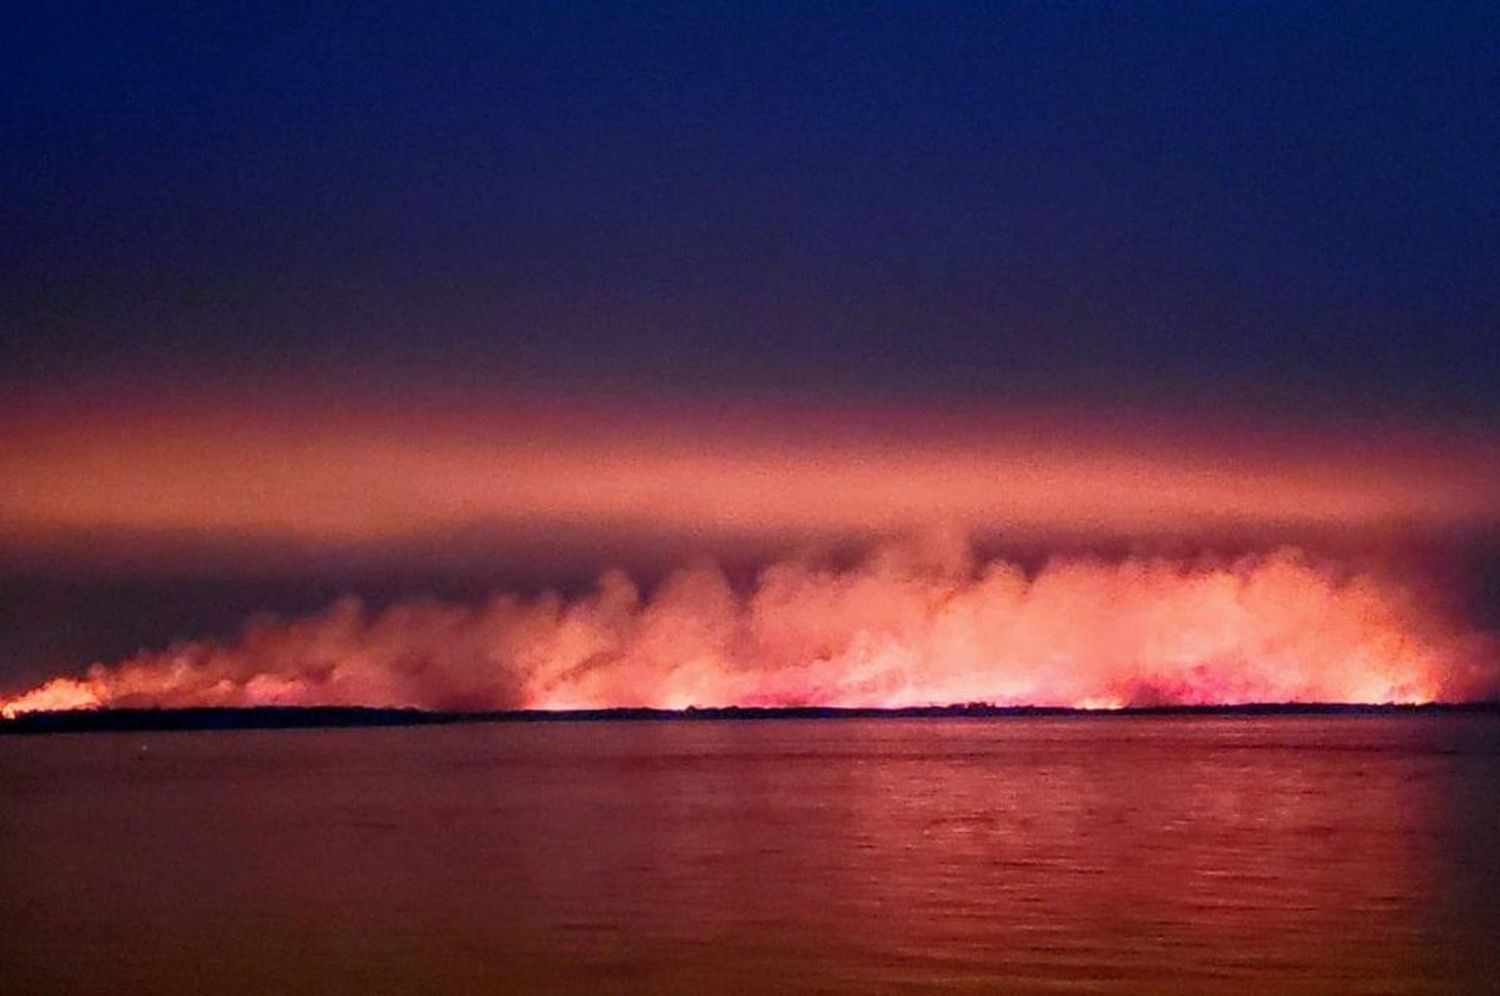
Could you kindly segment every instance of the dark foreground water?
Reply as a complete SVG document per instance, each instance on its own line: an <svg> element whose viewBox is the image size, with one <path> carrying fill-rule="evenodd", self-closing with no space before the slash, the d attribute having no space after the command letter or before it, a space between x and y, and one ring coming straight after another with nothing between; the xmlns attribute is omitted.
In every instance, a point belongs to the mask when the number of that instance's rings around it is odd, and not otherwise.
<svg viewBox="0 0 1500 996"><path fill-rule="evenodd" d="M1485 716L594 723L0 738L0 991L19 993L793 992L1284 993L1500 992L1500 720Z"/></svg>

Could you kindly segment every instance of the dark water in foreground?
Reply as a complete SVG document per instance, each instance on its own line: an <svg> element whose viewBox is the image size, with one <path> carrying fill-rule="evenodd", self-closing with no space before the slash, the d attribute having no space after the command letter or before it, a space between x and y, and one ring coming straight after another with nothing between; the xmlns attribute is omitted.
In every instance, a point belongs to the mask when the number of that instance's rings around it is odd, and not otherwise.
<svg viewBox="0 0 1500 996"><path fill-rule="evenodd" d="M350 730L64 736L0 738L0 990L7 992L304 993L945 991L1025 993L1500 993L1500 720L1492 716L1397 716L587 723Z"/></svg>

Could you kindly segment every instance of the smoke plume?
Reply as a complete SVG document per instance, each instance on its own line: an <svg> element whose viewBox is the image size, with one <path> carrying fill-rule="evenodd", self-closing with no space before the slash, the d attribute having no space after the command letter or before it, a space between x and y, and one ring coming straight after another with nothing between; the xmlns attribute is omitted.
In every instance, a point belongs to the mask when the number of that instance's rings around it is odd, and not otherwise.
<svg viewBox="0 0 1500 996"><path fill-rule="evenodd" d="M0 703L6 717L41 709L344 704L463 709L815 705L888 707L958 703L1092 707L1269 702L1398 703L1471 700L1496 694L1495 638L1457 625L1412 586L1288 549L1235 559L1057 558L1032 571L1005 560L979 561L963 540L943 542L884 544L854 566L832 566L809 557L774 563L738 587L713 565L682 568L648 593L619 571L606 572L583 597L497 595L480 604L402 603L373 613L352 597L298 621L254 621L232 642L192 641L48 682Z"/></svg>

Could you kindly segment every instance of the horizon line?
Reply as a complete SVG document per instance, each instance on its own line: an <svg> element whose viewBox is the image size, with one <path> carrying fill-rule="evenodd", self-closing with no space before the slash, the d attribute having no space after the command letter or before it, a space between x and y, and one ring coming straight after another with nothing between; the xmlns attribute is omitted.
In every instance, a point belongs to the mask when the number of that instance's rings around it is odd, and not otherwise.
<svg viewBox="0 0 1500 996"><path fill-rule="evenodd" d="M773 706L726 706L671 708L623 707L589 709L431 710L408 706L325 705L279 706L120 707L29 712L0 721L0 734L148 732L452 725L470 723L777 721L796 720L962 718L984 719L1251 716L1339 716L1476 713L1500 715L1500 699L1470 702L1390 703L1249 703L1206 705L1140 705L1111 708L1082 708L1063 706L1000 706L982 703L895 707Z"/></svg>

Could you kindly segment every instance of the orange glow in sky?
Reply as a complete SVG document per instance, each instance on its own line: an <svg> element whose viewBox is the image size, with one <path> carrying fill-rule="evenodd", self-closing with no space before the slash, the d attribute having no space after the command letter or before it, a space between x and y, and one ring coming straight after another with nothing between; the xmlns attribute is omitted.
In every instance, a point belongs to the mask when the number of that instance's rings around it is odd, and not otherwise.
<svg viewBox="0 0 1500 996"><path fill-rule="evenodd" d="M698 535L861 532L943 523L972 529L1106 534L1242 526L1366 528L1449 525L1493 518L1500 505L1500 448L1487 440L1391 435L1368 429L1331 433L1190 422L1150 423L1069 413L1019 411L960 416L922 411L783 408L498 405L479 409L351 404L261 406L201 401L89 409L10 410L0 461L1 542L44 547L55 536L102 534L197 536L377 545L472 526L518 529L587 527L618 532L668 530Z"/></svg>

